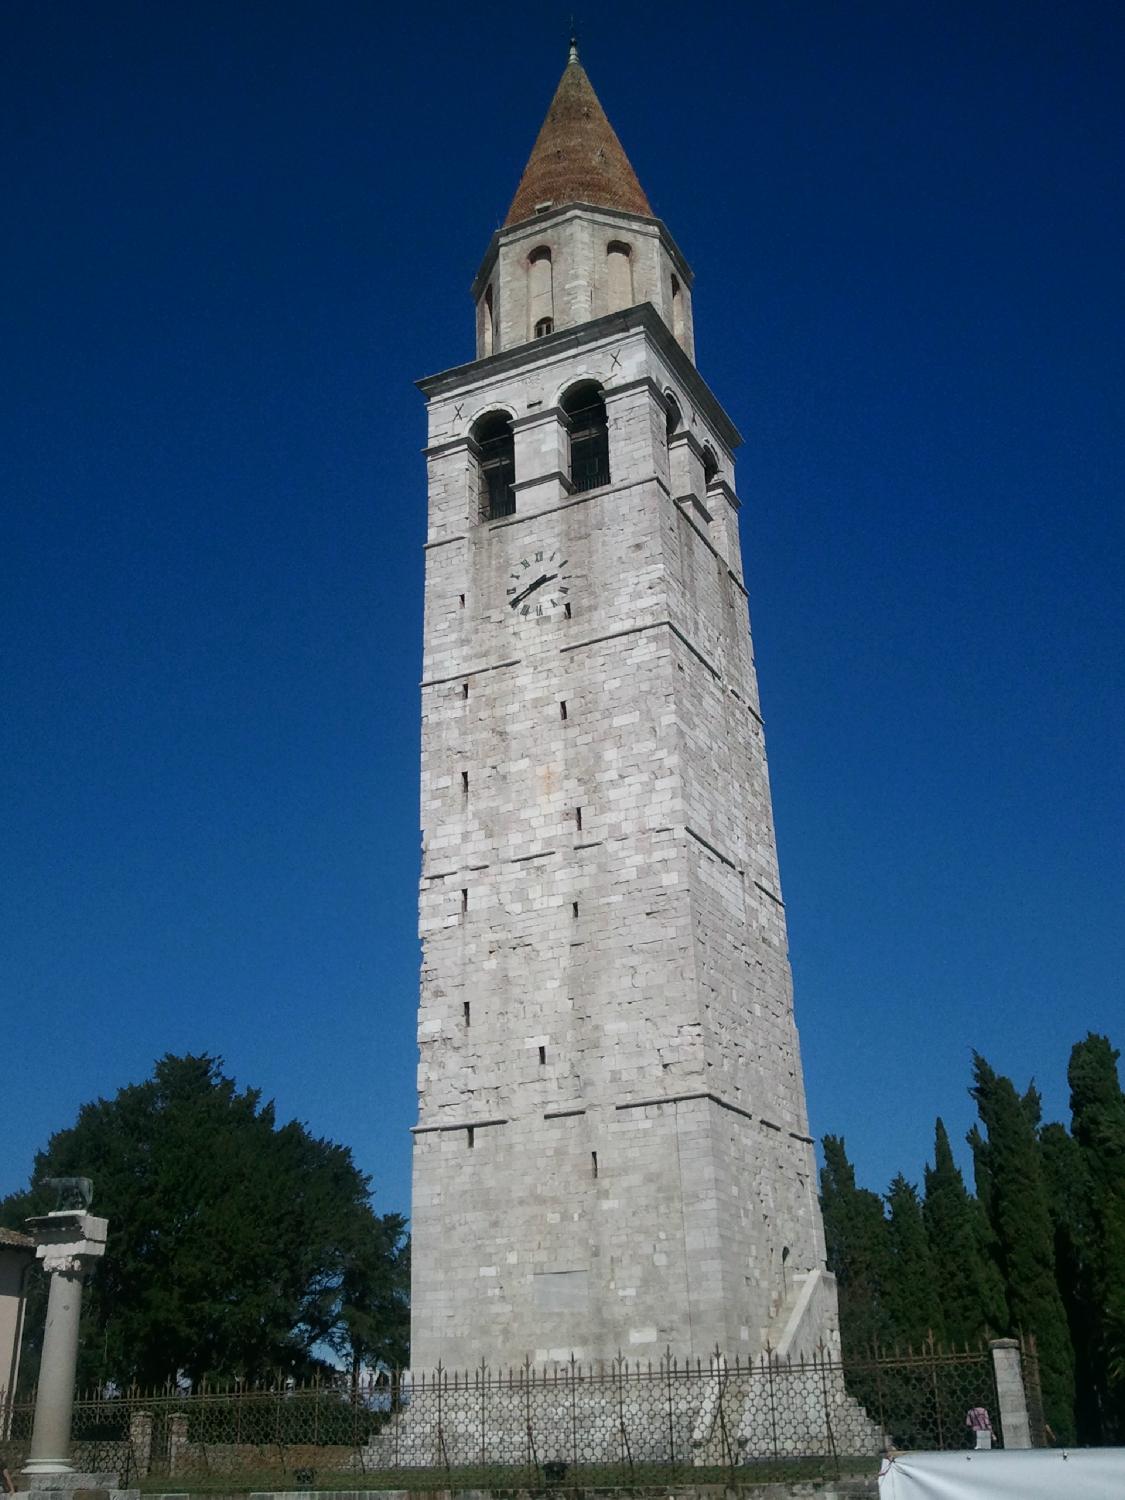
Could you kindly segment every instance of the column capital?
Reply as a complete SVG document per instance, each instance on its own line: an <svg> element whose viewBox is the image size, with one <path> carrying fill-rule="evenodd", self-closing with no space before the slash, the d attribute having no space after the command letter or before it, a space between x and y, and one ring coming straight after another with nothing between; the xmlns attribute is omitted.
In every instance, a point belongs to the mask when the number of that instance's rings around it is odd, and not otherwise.
<svg viewBox="0 0 1125 1500"><path fill-rule="evenodd" d="M46 1253L40 1255L43 1268L48 1274L83 1275L89 1267L86 1260L79 1254L69 1254L47 1248Z"/></svg>
<svg viewBox="0 0 1125 1500"><path fill-rule="evenodd" d="M26 1227L36 1240L36 1255L47 1271L69 1274L87 1269L85 1262L101 1258L105 1252L109 1220L78 1210L59 1210L26 1220Z"/></svg>

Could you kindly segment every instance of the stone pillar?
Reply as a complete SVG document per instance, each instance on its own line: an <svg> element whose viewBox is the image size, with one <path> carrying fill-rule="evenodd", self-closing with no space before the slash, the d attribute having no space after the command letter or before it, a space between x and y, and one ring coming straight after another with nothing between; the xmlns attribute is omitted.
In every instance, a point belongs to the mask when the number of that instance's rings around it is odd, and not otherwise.
<svg viewBox="0 0 1125 1500"><path fill-rule="evenodd" d="M646 480L654 474L666 487L669 483L665 430L666 424L666 407L662 392L654 380L647 375L607 387L603 392L607 415L611 482L616 485Z"/></svg>
<svg viewBox="0 0 1125 1500"><path fill-rule="evenodd" d="M1007 1338L989 1341L1000 1408L1000 1421L1004 1449L1032 1448L1029 1416L1022 1370L1022 1364L1019 1344L1016 1339Z"/></svg>
<svg viewBox="0 0 1125 1500"><path fill-rule="evenodd" d="M515 483L513 487L517 496L517 511L537 510L561 502L574 492L574 486L569 477L570 463L569 433L570 421L560 408L550 408L513 419Z"/></svg>
<svg viewBox="0 0 1125 1500"><path fill-rule="evenodd" d="M147 1477L151 1466L154 1418L151 1412L137 1411L131 1414L129 1426L129 1439L132 1449L137 1476L141 1478Z"/></svg>
<svg viewBox="0 0 1125 1500"><path fill-rule="evenodd" d="M738 515L740 508L740 502L732 487L725 479L715 478L706 488L705 507L711 518L708 535L733 573L741 580L742 572Z"/></svg>
<svg viewBox="0 0 1125 1500"><path fill-rule="evenodd" d="M691 501L702 507L706 488L704 477L702 445L691 431L681 427L668 441L670 472L670 486L673 499L678 502Z"/></svg>
<svg viewBox="0 0 1125 1500"><path fill-rule="evenodd" d="M168 1417L169 1449L169 1476L175 1476L181 1471L188 1440L188 1419L185 1413L177 1413Z"/></svg>
<svg viewBox="0 0 1125 1500"><path fill-rule="evenodd" d="M50 1277L48 1303L29 1461L22 1472L29 1475L70 1473L70 1436L83 1280L92 1263L104 1253L107 1221L80 1211L62 1210L27 1221L38 1242L36 1253Z"/></svg>

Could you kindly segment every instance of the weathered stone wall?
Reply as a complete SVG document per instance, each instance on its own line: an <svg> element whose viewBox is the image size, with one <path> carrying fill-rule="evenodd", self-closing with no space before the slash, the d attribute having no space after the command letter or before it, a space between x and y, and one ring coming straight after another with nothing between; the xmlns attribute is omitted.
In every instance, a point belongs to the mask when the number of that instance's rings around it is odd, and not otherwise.
<svg viewBox="0 0 1125 1500"><path fill-rule="evenodd" d="M757 1352L786 1303L793 1275L823 1264L766 770L740 562L729 550L735 501L729 428L691 368L640 315L593 324L579 336L469 365L430 390L430 502L423 697L420 1067L413 1220L413 1365L417 1369L627 1356ZM569 384L588 377L603 383L609 420L611 483L582 495L528 484L565 444L550 438L549 419ZM536 416L537 441L517 445L517 514L483 523L469 428L483 411ZM664 393L673 392L697 453L709 446L721 472L706 493L673 494ZM560 573L556 607L523 616L509 606L507 589L541 570ZM701 462L680 469L702 491Z"/></svg>

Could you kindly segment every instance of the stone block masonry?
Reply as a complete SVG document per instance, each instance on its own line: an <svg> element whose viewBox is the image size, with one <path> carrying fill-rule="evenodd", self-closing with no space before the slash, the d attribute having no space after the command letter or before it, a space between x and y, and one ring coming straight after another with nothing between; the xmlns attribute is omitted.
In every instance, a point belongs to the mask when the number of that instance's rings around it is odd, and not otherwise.
<svg viewBox="0 0 1125 1500"><path fill-rule="evenodd" d="M732 451L738 435L653 309L641 305L423 382L429 401L430 514L427 546L423 707L419 1121L414 1133L413 1368L611 1360L616 1356L758 1354L790 1312L799 1278L823 1268L824 1255L799 1059L762 726L736 533ZM470 427L493 410L536 419L517 445L517 514L485 521ZM569 434L559 400L582 379L605 391L611 481L579 494L564 483ZM549 571L564 590L541 614L511 608L518 582ZM691 455L709 451L719 467L704 483L703 463L670 461L668 410L681 413ZM835 1345L834 1303L827 1290L803 1342ZM698 492L673 494L676 466Z"/></svg>

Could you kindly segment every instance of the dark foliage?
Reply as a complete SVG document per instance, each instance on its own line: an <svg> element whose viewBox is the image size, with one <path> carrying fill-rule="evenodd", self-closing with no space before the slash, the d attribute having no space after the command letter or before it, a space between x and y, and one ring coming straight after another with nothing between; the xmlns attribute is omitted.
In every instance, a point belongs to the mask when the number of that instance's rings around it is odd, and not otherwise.
<svg viewBox="0 0 1125 1500"><path fill-rule="evenodd" d="M404 1221L397 1215L376 1216L369 1203L369 1179L356 1168L348 1148L314 1137L298 1122L278 1126L273 1106L254 1089L239 1091L215 1058L167 1055L157 1063L153 1078L83 1107L74 1126L55 1135L35 1160L33 1183L48 1176L85 1174L95 1181L94 1211L109 1219L108 1253L89 1281L83 1309L80 1382L154 1385L178 1377L264 1379L282 1372L304 1376L321 1365L320 1349L335 1346L351 1361L404 1351L406 1320ZM0 1202L0 1223L16 1227L27 1215L54 1205L35 1187ZM31 1309L27 1374L34 1374L37 1319Z"/></svg>
<svg viewBox="0 0 1125 1500"><path fill-rule="evenodd" d="M962 1346L1007 1331L1008 1318L1002 1277L989 1251L990 1236L980 1203L970 1196L953 1156L945 1126L939 1117L936 1122L934 1166L925 1168L923 1217L933 1261L936 1288L941 1302L944 1331L951 1344Z"/></svg>
<svg viewBox="0 0 1125 1500"><path fill-rule="evenodd" d="M971 1142L987 1188L987 1212L996 1237L1012 1322L1017 1329L1033 1332L1038 1342L1045 1415L1058 1441L1074 1441L1074 1358L1068 1323L1057 1280L1054 1231L1038 1141L1039 1097L1033 1087L1021 1098L1010 1080L997 1074L979 1054L974 1054L974 1095L985 1134L976 1131Z"/></svg>
<svg viewBox="0 0 1125 1500"><path fill-rule="evenodd" d="M1035 1335L1047 1422L1056 1442L1119 1443L1125 1438L1125 1098L1117 1072L1118 1054L1105 1037L1090 1035L1074 1047L1070 1061L1071 1123L1042 1123L1039 1094L1033 1085L1022 1095L981 1057L974 1056L974 1088L980 1119L966 1137L973 1151L976 1196L967 1190L941 1119L936 1120L934 1162L925 1169L923 1198L899 1175L890 1186L885 1214L876 1195L858 1187L841 1139L826 1136L821 1184L829 1267L839 1278L842 1341L846 1355L861 1359L873 1342L919 1348L929 1336L952 1347L975 1346L994 1336Z"/></svg>
<svg viewBox="0 0 1125 1500"><path fill-rule="evenodd" d="M844 1139L827 1135L823 1142L825 1164L821 1174L821 1201L824 1221L828 1267L837 1277L843 1349L863 1354L893 1341L895 1332L888 1318L884 1296L892 1268L882 1200L876 1194L856 1186L854 1169L847 1157Z"/></svg>
<svg viewBox="0 0 1125 1500"><path fill-rule="evenodd" d="M923 1222L922 1207L916 1188L900 1174L892 1181L887 1197L888 1215L886 1228L890 1263L884 1297L886 1314L895 1339L913 1349L921 1349L930 1339L942 1343L946 1336L944 1312L938 1291L935 1262Z"/></svg>

